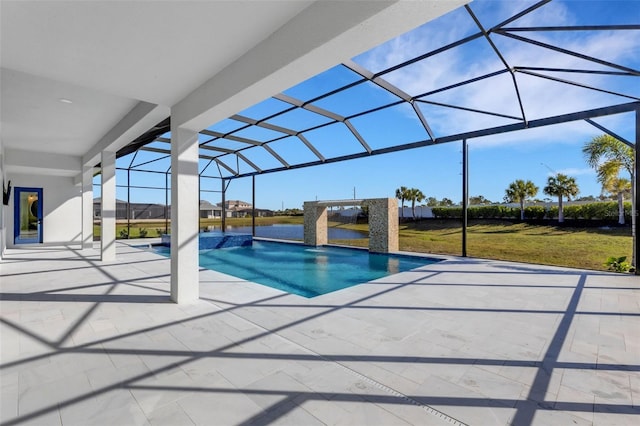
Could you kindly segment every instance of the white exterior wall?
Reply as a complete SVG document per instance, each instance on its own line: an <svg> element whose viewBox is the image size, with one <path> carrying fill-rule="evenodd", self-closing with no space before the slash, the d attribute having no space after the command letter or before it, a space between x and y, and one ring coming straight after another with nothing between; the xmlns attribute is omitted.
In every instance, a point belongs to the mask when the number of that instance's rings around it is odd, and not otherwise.
<svg viewBox="0 0 640 426"><path fill-rule="evenodd" d="M416 218L433 218L434 216L431 207L425 206L415 206L415 214ZM404 210L402 207L398 207L400 217L408 218L412 218L412 211L411 207L405 204Z"/></svg>
<svg viewBox="0 0 640 426"><path fill-rule="evenodd" d="M8 207L0 203L0 260L4 259L3 258L6 245L6 216ZM7 186L7 177L5 173L4 160L4 149L1 137L0 140L0 180L5 189Z"/></svg>
<svg viewBox="0 0 640 426"><path fill-rule="evenodd" d="M82 230L82 221L81 186L74 184L73 178L69 177L48 176L42 175L11 174L7 173L7 178L11 180L13 187L9 206L5 206L4 216L6 220L5 233L5 239L7 247L15 247L13 242L15 187L21 187L43 188L43 243L74 243L81 244Z"/></svg>

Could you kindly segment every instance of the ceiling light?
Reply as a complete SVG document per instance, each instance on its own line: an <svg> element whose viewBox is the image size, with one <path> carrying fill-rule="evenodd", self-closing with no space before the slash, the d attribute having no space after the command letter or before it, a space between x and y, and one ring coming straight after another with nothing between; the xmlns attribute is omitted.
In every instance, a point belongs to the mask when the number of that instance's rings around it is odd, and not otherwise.
<svg viewBox="0 0 640 426"><path fill-rule="evenodd" d="M61 98L60 97L59 102L67 104L71 104L74 102L70 100L65 98Z"/></svg>

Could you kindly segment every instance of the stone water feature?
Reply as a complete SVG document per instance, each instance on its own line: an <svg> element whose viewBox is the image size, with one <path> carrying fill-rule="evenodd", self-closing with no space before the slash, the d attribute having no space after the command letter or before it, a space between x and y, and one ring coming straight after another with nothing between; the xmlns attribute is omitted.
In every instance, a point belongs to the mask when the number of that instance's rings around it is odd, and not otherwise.
<svg viewBox="0 0 640 426"><path fill-rule="evenodd" d="M310 201L304 202L304 244L315 246L326 245L328 241L327 222L327 208L337 206L367 206L369 213L369 251L376 253L387 253L399 251L398 226L398 207L396 198L373 198L375 199L319 201Z"/></svg>

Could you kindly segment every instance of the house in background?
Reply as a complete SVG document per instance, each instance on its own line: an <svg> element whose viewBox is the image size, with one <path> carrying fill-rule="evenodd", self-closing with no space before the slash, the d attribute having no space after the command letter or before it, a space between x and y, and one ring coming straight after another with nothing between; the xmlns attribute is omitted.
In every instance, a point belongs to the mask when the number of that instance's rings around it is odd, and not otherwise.
<svg viewBox="0 0 640 426"><path fill-rule="evenodd" d="M246 217L251 215L252 204L246 202L241 200L225 200L224 205L227 218L239 218ZM224 203L218 203L218 206L222 207Z"/></svg>
<svg viewBox="0 0 640 426"><path fill-rule="evenodd" d="M252 209L252 204L241 200L225 200L224 205L225 209L227 212L227 217L237 217L230 215L230 212L236 212L240 210ZM221 207L223 206L223 203L216 204Z"/></svg>
<svg viewBox="0 0 640 426"><path fill-rule="evenodd" d="M200 200L200 219L220 219L222 215L222 208L218 205L214 205L209 202L205 200Z"/></svg>
<svg viewBox="0 0 640 426"><path fill-rule="evenodd" d="M226 200L224 204L227 218L236 218L251 217L254 213L254 209L252 204L241 200ZM255 212L256 217L262 217L273 216L273 211L266 209L257 209L256 207ZM218 203L219 208L222 208L223 203Z"/></svg>
<svg viewBox="0 0 640 426"><path fill-rule="evenodd" d="M274 216L274 211L267 209L262 209L244 208L242 209L237 209L234 213L237 215L232 217L251 217L254 212L256 217L269 217Z"/></svg>

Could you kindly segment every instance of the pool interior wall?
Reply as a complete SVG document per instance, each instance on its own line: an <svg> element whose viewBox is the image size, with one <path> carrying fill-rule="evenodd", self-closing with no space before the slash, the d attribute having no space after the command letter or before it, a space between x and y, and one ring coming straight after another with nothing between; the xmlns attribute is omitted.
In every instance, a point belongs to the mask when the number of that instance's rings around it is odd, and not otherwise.
<svg viewBox="0 0 640 426"><path fill-rule="evenodd" d="M252 245L206 250L201 250L199 256L200 267L212 270L309 298L378 279L393 274L425 266L440 261L434 258L396 254L375 254L363 249L331 246L308 246L298 243L254 239ZM153 250L168 257L171 248L156 246Z"/></svg>

